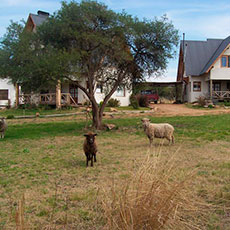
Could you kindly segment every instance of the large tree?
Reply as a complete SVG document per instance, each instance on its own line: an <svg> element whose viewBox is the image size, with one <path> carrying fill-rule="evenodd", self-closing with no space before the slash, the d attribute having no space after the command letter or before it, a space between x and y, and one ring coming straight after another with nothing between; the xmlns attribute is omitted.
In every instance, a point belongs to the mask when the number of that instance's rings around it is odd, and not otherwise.
<svg viewBox="0 0 230 230"><path fill-rule="evenodd" d="M125 13L126 12L118 13L108 9L106 5L93 1L83 1L80 3L73 1L69 3L63 2L61 9L52 16L38 28L36 33L30 33L25 30L18 35L11 48L11 55L6 55L9 44L6 43L11 37L9 32L5 37L0 55L0 59L1 63L11 63L10 65L15 67L13 72L3 68L2 72L5 76L9 76L13 82L20 82L32 90L40 89L46 84L54 84L59 80L63 81L68 79L76 84L86 95L92 104L93 124L95 128L101 128L103 112L108 101L118 87L131 86L132 82L143 79L148 76L159 75L167 68L168 59L172 58L178 42L178 32L170 21L164 16L159 19L149 20L140 20ZM103 87L105 95L103 102L99 107L94 95L97 83Z"/></svg>

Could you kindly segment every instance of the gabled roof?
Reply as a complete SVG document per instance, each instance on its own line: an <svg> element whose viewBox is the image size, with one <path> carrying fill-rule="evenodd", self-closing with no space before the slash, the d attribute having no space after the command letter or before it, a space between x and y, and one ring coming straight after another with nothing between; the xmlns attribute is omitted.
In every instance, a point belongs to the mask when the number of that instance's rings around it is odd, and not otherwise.
<svg viewBox="0 0 230 230"><path fill-rule="evenodd" d="M209 70L210 68L217 59L223 52L228 46L230 43L230 36L226 38L227 39L222 40L221 44L219 46L216 50L213 55L209 60L205 66L202 70L200 74L202 74Z"/></svg>
<svg viewBox="0 0 230 230"><path fill-rule="evenodd" d="M28 18L26 27L30 30L32 31L33 30L38 26L39 26L49 17L49 13L41 11L38 11L37 14L38 15L30 13Z"/></svg>
<svg viewBox="0 0 230 230"><path fill-rule="evenodd" d="M185 40L184 43L184 62L186 75L189 76L189 75L198 76L204 73L209 67L210 64L211 66L213 62L210 61L214 59L214 55L223 42L223 39L207 39L207 41L193 41ZM183 49L183 40L181 43L181 49Z"/></svg>
<svg viewBox="0 0 230 230"><path fill-rule="evenodd" d="M42 15L40 15L30 14L30 16L32 19L34 24L37 26L41 25L47 18L49 16L45 15L40 14Z"/></svg>

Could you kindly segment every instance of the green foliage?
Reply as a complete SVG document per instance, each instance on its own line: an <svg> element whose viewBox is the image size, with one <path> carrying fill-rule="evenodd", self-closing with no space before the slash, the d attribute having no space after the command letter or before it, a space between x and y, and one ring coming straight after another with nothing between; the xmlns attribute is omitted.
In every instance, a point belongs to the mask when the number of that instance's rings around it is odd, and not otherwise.
<svg viewBox="0 0 230 230"><path fill-rule="evenodd" d="M7 115L6 119L14 119L15 118L14 115L9 115L11 114Z"/></svg>
<svg viewBox="0 0 230 230"><path fill-rule="evenodd" d="M134 109L138 109L139 107L139 105L138 100L136 95L132 94L130 97L130 104Z"/></svg>
<svg viewBox="0 0 230 230"><path fill-rule="evenodd" d="M226 106L230 106L230 101L226 101L225 99L224 104Z"/></svg>
<svg viewBox="0 0 230 230"><path fill-rule="evenodd" d="M169 58L173 57L175 53L174 50L178 43L178 32L166 16L152 20L140 20L124 12L120 14L108 9L106 5L93 1L82 1L79 3L72 1L69 3L63 1L60 10L40 26L36 28L36 34L23 29L22 25L12 23L9 27L4 39L1 43L2 47L0 50L0 62L1 66L0 75L2 77L9 76L13 82L21 82L23 92L38 91L48 86L56 86L57 80L66 81L66 80L73 81L85 93L95 109L97 106L94 94L95 83L100 83L104 89L107 89L105 100L107 101L119 86L123 86L130 87L133 81L137 81L142 79L147 75L157 75L163 72L166 68ZM88 82L88 87L80 82ZM107 70L113 68L113 73ZM93 117L96 110L93 110ZM105 109L102 105L101 109Z"/></svg>
<svg viewBox="0 0 230 230"><path fill-rule="evenodd" d="M119 107L120 105L120 101L116 99L112 98L108 101L108 102L106 106L109 107Z"/></svg>
<svg viewBox="0 0 230 230"><path fill-rule="evenodd" d="M209 104L208 107L208 108L212 109L210 108L214 108L215 107L211 104Z"/></svg>
<svg viewBox="0 0 230 230"><path fill-rule="evenodd" d="M175 87L157 87L153 89L157 92L157 93L159 96L160 97L167 98L165 99L173 100L175 99L176 93Z"/></svg>

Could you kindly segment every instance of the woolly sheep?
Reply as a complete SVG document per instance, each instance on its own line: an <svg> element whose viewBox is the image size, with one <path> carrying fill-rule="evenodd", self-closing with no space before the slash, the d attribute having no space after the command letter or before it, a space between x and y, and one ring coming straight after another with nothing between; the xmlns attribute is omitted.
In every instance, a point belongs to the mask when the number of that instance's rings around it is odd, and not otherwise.
<svg viewBox="0 0 230 230"><path fill-rule="evenodd" d="M146 134L149 139L150 143L150 147L152 146L153 138L165 138L169 141L169 145L170 143L174 143L174 137L173 135L174 131L174 127L171 125L167 123L160 123L158 124L154 123L150 123L150 121L148 118L144 118L140 121L142 121L142 123L144 130Z"/></svg>
<svg viewBox="0 0 230 230"><path fill-rule="evenodd" d="M87 137L86 138L84 142L83 149L85 153L86 157L86 165L88 168L88 162L91 161L91 166L93 166L93 159L94 157L94 162L96 162L97 145L95 140L95 136L98 134L95 133L89 132L83 136Z"/></svg>
<svg viewBox="0 0 230 230"><path fill-rule="evenodd" d="M7 129L7 124L5 120L5 118L0 118L0 138L4 138L6 129Z"/></svg>

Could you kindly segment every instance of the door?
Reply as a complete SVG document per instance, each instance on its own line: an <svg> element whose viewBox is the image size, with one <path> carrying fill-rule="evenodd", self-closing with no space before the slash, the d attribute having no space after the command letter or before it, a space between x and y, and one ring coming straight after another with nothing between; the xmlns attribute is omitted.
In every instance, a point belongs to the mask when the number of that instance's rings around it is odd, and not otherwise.
<svg viewBox="0 0 230 230"><path fill-rule="evenodd" d="M69 87L69 91L71 96L75 102L76 103L78 103L78 87L76 85L72 84L70 84Z"/></svg>

